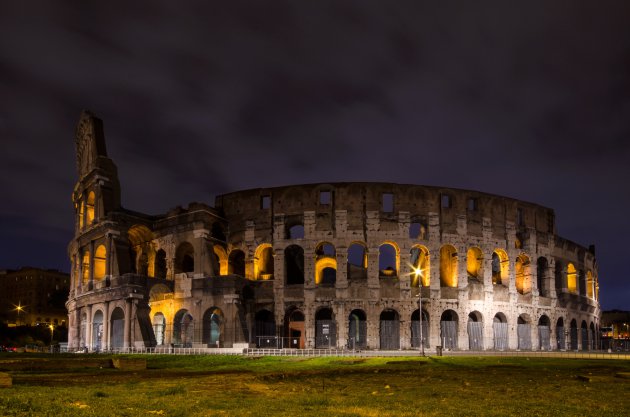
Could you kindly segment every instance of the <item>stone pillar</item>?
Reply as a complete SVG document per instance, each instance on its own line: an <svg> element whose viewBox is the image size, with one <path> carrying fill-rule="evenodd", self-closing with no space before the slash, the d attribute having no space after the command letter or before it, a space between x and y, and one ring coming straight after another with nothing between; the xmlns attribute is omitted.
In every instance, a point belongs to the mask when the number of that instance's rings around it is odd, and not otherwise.
<svg viewBox="0 0 630 417"><path fill-rule="evenodd" d="M91 241L90 244L89 265L89 277L88 290L93 290L94 286L94 241Z"/></svg>
<svg viewBox="0 0 630 417"><path fill-rule="evenodd" d="M350 312L345 310L345 303L338 303L333 305L333 309L336 326L337 335L336 348L343 348L347 347L348 343L348 325L349 321L348 316Z"/></svg>
<svg viewBox="0 0 630 417"><path fill-rule="evenodd" d="M104 304L103 331L102 349L106 351L110 349L110 313L109 311L110 303L106 301Z"/></svg>
<svg viewBox="0 0 630 417"><path fill-rule="evenodd" d="M86 325L86 330L85 341L86 345L88 348L88 350L92 350L92 326L93 328L92 319L92 307L93 306L89 305L85 307L86 311L86 316L87 320Z"/></svg>
<svg viewBox="0 0 630 417"><path fill-rule="evenodd" d="M123 344L123 348L130 348L130 341L131 319L131 299L125 299L125 308L124 327Z"/></svg>
<svg viewBox="0 0 630 417"><path fill-rule="evenodd" d="M209 257L207 253L206 246L206 239L210 234L209 230L200 227L196 227L193 232L194 242L193 240L194 254L194 268L193 277L200 278L204 276L204 266ZM196 224L196 226L200 226Z"/></svg>
<svg viewBox="0 0 630 417"><path fill-rule="evenodd" d="M348 278L347 274L348 266L348 248L345 246L336 247L336 260L337 264L336 277L336 288L340 289L344 289L348 287Z"/></svg>
<svg viewBox="0 0 630 417"><path fill-rule="evenodd" d="M370 246L368 249L368 259L367 278L368 288L375 289L380 289L379 270L379 246Z"/></svg>

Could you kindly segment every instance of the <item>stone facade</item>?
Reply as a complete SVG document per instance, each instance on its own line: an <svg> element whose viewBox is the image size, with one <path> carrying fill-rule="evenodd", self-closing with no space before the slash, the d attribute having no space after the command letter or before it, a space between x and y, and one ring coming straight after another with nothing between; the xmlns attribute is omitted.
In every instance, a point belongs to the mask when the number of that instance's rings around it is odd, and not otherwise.
<svg viewBox="0 0 630 417"><path fill-rule="evenodd" d="M300 185L243 191L217 196L214 208L197 202L155 217L122 209L116 167L107 156L101 121L85 111L81 117L76 135L78 179L73 196L76 215L76 234L68 248L73 267L69 302L69 348L108 349L131 347L231 347L249 346L297 348L417 349L422 338L425 347L469 350L504 349L591 349L596 347L600 313L597 265L593 247L585 248L556 235L554 211L539 205L480 192L439 187L377 183L344 183Z"/></svg>

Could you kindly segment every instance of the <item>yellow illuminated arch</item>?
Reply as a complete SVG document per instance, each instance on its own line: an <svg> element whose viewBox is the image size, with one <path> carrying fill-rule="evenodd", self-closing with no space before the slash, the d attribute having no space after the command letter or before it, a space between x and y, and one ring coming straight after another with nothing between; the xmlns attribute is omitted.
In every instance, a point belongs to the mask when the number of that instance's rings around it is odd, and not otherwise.
<svg viewBox="0 0 630 417"><path fill-rule="evenodd" d="M480 248L476 247L470 247L467 252L467 273L470 278L479 279L481 274L483 259L483 254Z"/></svg>
<svg viewBox="0 0 630 417"><path fill-rule="evenodd" d="M324 269L329 268L333 268L336 272L337 268L337 262L335 258L329 256L325 256L320 258L316 260L315 267L315 283L318 284L322 283Z"/></svg>
<svg viewBox="0 0 630 417"><path fill-rule="evenodd" d="M254 259L254 278L258 280L259 279L267 280L273 278L274 271L274 267L273 252L272 245L268 243L265 243L258 246L255 252Z"/></svg>
<svg viewBox="0 0 630 417"><path fill-rule="evenodd" d="M587 272L587 295L590 299L594 298L594 284L593 275L592 273L589 269Z"/></svg>
<svg viewBox="0 0 630 417"><path fill-rule="evenodd" d="M106 271L106 249L104 245L99 245L95 251L94 260L94 280L101 280L105 277Z"/></svg>
<svg viewBox="0 0 630 417"><path fill-rule="evenodd" d="M443 287L458 287L458 261L456 248L451 245L444 245L440 250L440 285Z"/></svg>
<svg viewBox="0 0 630 417"><path fill-rule="evenodd" d="M84 219L85 213L85 203L83 199L82 199L79 206L79 227L82 229L84 227L85 223Z"/></svg>
<svg viewBox="0 0 630 417"><path fill-rule="evenodd" d="M400 271L400 250L397 244L393 241L383 241L379 247L379 266L380 264L380 259L381 255L380 250L383 246L391 246L394 250L394 257L395 255L394 266L395 270L393 271L393 275L396 276L398 275L398 271Z"/></svg>
<svg viewBox="0 0 630 417"><path fill-rule="evenodd" d="M527 294L531 292L531 280L530 261L528 256L524 254L520 254L516 259L515 266L515 282L517 291L522 294Z"/></svg>
<svg viewBox="0 0 630 417"><path fill-rule="evenodd" d="M228 275L228 259L227 254L224 248L218 245L214 245L213 250L218 259L219 265L219 275Z"/></svg>
<svg viewBox="0 0 630 417"><path fill-rule="evenodd" d="M88 195L87 199L86 210L86 221L87 225L91 225L94 222L95 212L94 208L95 204L95 194L92 190Z"/></svg>
<svg viewBox="0 0 630 417"><path fill-rule="evenodd" d="M89 251L85 251L83 255L82 262L82 273L83 283L86 284L89 282L90 272L90 255Z"/></svg>
<svg viewBox="0 0 630 417"><path fill-rule="evenodd" d="M575 266L571 263L570 262L567 266L567 288L570 293L577 293L577 272Z"/></svg>
<svg viewBox="0 0 630 417"><path fill-rule="evenodd" d="M411 278L411 287L418 287L421 281L423 287L428 287L430 284L430 258L428 249L422 245L414 245L411 250L412 254L411 265L412 269ZM413 252L416 250L418 251L417 259L414 260Z"/></svg>
<svg viewBox="0 0 630 417"><path fill-rule="evenodd" d="M502 249L497 249L493 252L492 267L492 278L493 284L500 284L505 285L508 283L509 275L509 261L507 253Z"/></svg>

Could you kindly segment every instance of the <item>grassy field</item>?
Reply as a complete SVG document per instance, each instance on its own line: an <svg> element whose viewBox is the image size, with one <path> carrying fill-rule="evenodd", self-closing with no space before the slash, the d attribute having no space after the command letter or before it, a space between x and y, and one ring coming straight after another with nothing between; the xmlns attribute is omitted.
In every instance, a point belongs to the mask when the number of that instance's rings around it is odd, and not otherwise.
<svg viewBox="0 0 630 417"><path fill-rule="evenodd" d="M0 389L0 415L5 416L212 416L216 415L289 416L313 415L318 416L512 416L630 416L630 361L491 357L388 358L250 358L222 356L133 356L147 359L147 370L127 371L110 368L107 355L59 356L57 361L49 356L6 354L0 357L0 371L9 372L13 378L13 387Z"/></svg>

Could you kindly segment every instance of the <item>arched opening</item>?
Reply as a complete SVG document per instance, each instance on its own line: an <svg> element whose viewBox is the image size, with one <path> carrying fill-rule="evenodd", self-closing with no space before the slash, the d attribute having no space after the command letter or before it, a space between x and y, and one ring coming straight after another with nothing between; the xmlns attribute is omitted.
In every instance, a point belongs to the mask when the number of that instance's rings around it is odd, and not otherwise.
<svg viewBox="0 0 630 417"><path fill-rule="evenodd" d="M548 271L548 262L546 258L541 256L537 261L537 286L540 296L549 297L549 290L550 292L549 284L548 275L547 277Z"/></svg>
<svg viewBox="0 0 630 417"><path fill-rule="evenodd" d="M567 266L566 277L567 275L567 288L570 293L577 294L577 272L575 266L571 263L570 262Z"/></svg>
<svg viewBox="0 0 630 417"><path fill-rule="evenodd" d="M481 283L483 275L482 269L483 263L483 254L480 248L476 247L470 247L467 252L467 259L466 263L467 267L468 281Z"/></svg>
<svg viewBox="0 0 630 417"><path fill-rule="evenodd" d="M110 329L110 344L112 349L119 349L123 347L124 343L124 327L125 317L124 312L119 306L113 310L111 314Z"/></svg>
<svg viewBox="0 0 630 417"><path fill-rule="evenodd" d="M228 274L228 259L227 254L225 250L222 246L214 244L213 247L213 267L215 275L224 276Z"/></svg>
<svg viewBox="0 0 630 417"><path fill-rule="evenodd" d="M472 311L468 316L467 329L469 345L469 349L474 351L483 350L483 317L481 313L477 311Z"/></svg>
<svg viewBox="0 0 630 417"><path fill-rule="evenodd" d="M597 345L597 340L596 335L595 326L593 322L590 323L589 332L589 350L595 350Z"/></svg>
<svg viewBox="0 0 630 417"><path fill-rule="evenodd" d="M581 326L581 350L589 350L589 342L588 327L586 321L582 321Z"/></svg>
<svg viewBox="0 0 630 417"><path fill-rule="evenodd" d="M530 317L526 314L522 314L518 317L517 324L518 349L523 350L531 350L532 346L531 339L531 321Z"/></svg>
<svg viewBox="0 0 630 417"><path fill-rule="evenodd" d="M279 348L276 336L276 327L274 315L271 311L264 309L257 312L255 316L255 330L256 343L259 348Z"/></svg>
<svg viewBox="0 0 630 417"><path fill-rule="evenodd" d="M577 351L578 349L578 331L577 320L573 319L570 324L570 349L573 350Z"/></svg>
<svg viewBox="0 0 630 417"><path fill-rule="evenodd" d="M379 248L379 277L393 277L398 276L398 267L399 263L398 256L398 248L392 243L383 243Z"/></svg>
<svg viewBox="0 0 630 417"><path fill-rule="evenodd" d="M445 245L440 250L440 287L458 287L458 279L457 272L458 267L457 250L451 245Z"/></svg>
<svg viewBox="0 0 630 417"><path fill-rule="evenodd" d="M228 260L228 274L238 275L244 278L245 274L245 255L243 251L238 249L235 249L230 252Z"/></svg>
<svg viewBox="0 0 630 417"><path fill-rule="evenodd" d="M94 280L97 281L104 279L106 272L106 249L104 245L99 245L95 251L94 260Z"/></svg>
<svg viewBox="0 0 630 417"><path fill-rule="evenodd" d="M304 232L304 226L301 224L296 224L289 226L287 229L287 239L303 239L305 235Z"/></svg>
<svg viewBox="0 0 630 417"><path fill-rule="evenodd" d="M502 351L508 349L508 325L506 316L500 312L494 316L493 321L493 329L494 349Z"/></svg>
<svg viewBox="0 0 630 417"><path fill-rule="evenodd" d="M83 200L82 199L79 205L79 215L78 213L79 219L79 228L82 229L84 228L85 224L85 201Z"/></svg>
<svg viewBox="0 0 630 417"><path fill-rule="evenodd" d="M165 342L166 320L164 315L160 311L153 316L152 325L155 338L157 346L164 346Z"/></svg>
<svg viewBox="0 0 630 417"><path fill-rule="evenodd" d="M420 314L417 308L411 315L411 348L417 348L421 347L420 342L421 338L420 337ZM423 308L422 313L422 343L425 348L429 347L429 315Z"/></svg>
<svg viewBox="0 0 630 417"><path fill-rule="evenodd" d="M329 308L323 308L316 312L315 321L315 348L336 348L336 324L334 320L334 316L332 310Z"/></svg>
<svg viewBox="0 0 630 417"><path fill-rule="evenodd" d="M365 349L367 346L367 328L366 315L364 311L359 309L356 309L351 312L348 318L349 321L348 326L348 348L353 350L360 349Z"/></svg>
<svg viewBox="0 0 630 417"><path fill-rule="evenodd" d="M564 321L562 317L557 320L556 329L556 335L557 349L560 350L565 350L566 348L566 341L565 332Z"/></svg>
<svg viewBox="0 0 630 417"><path fill-rule="evenodd" d="M547 351L551 350L550 329L550 319L546 315L542 315L538 322L538 326L539 348L541 350L547 350Z"/></svg>
<svg viewBox="0 0 630 417"><path fill-rule="evenodd" d="M287 315L287 336L289 339L289 347L296 349L303 349L305 344L304 343L305 332L304 323L304 315L301 311L296 309L291 309Z"/></svg>
<svg viewBox="0 0 630 417"><path fill-rule="evenodd" d="M400 349L400 337L399 333L400 329L399 313L392 309L385 309L380 315L380 326L379 330L380 334L380 349L386 350Z"/></svg>
<svg viewBox="0 0 630 417"><path fill-rule="evenodd" d="M365 244L355 242L350 245L348 249L348 262L347 264L348 280L367 280L367 252Z"/></svg>
<svg viewBox="0 0 630 417"><path fill-rule="evenodd" d="M83 284L86 285L88 284L90 276L90 255L89 251L85 251L83 254L82 261L82 276Z"/></svg>
<svg viewBox="0 0 630 417"><path fill-rule="evenodd" d="M516 258L515 267L515 273L516 279L515 281L517 292L521 294L527 294L531 293L531 279L530 262L529 258L525 254L521 254Z"/></svg>
<svg viewBox="0 0 630 417"><path fill-rule="evenodd" d="M165 279L167 274L166 255L165 250L161 249L157 251L155 258L155 264L154 269L155 273L155 277L161 279Z"/></svg>
<svg viewBox="0 0 630 417"><path fill-rule="evenodd" d="M334 247L332 244L324 242L319 244L316 248L315 253L316 257L315 262L315 282L317 285L330 286L334 286L336 282L336 273L337 267L336 252Z"/></svg>
<svg viewBox="0 0 630 417"><path fill-rule="evenodd" d="M452 310L447 310L442 313L440 321L440 338L444 349L456 349L458 345L458 316L456 312Z"/></svg>
<svg viewBox="0 0 630 417"><path fill-rule="evenodd" d="M255 255L255 262L254 264L255 268L254 275L257 280L268 280L273 279L274 275L274 265L273 250L271 244L260 244L256 250Z"/></svg>
<svg viewBox="0 0 630 417"><path fill-rule="evenodd" d="M592 270L587 270L586 276L586 280L587 296L588 297L592 299L594 298L594 284L593 275L591 271Z"/></svg>
<svg viewBox="0 0 630 417"><path fill-rule="evenodd" d="M86 222L88 226L92 224L94 222L95 216L95 194L92 190L88 195L87 199L86 208Z"/></svg>
<svg viewBox="0 0 630 417"><path fill-rule="evenodd" d="M290 245L284 250L285 260L285 267L286 285L304 285L304 251L299 245Z"/></svg>
<svg viewBox="0 0 630 417"><path fill-rule="evenodd" d="M205 311L203 318L203 342L207 344L208 347L220 347L223 340L223 336L224 316L222 311L216 307L212 307Z"/></svg>
<svg viewBox="0 0 630 417"><path fill-rule="evenodd" d="M421 220L412 218L409 228L409 238L412 239L422 240L426 239L427 229L426 222Z"/></svg>
<svg viewBox="0 0 630 417"><path fill-rule="evenodd" d="M430 284L430 258L428 249L425 246L417 245L410 250L410 262L412 267L411 282L411 287L416 288L420 286L420 284L424 287L428 287Z"/></svg>
<svg viewBox="0 0 630 417"><path fill-rule="evenodd" d="M97 352L103 349L102 341L103 343L103 314L101 310L97 310L94 314L93 318L92 327L92 349Z"/></svg>
<svg viewBox="0 0 630 417"><path fill-rule="evenodd" d="M190 273L194 272L194 267L195 263L194 256L194 249L191 243L186 242L182 242L177 248L175 256L175 274L186 273Z"/></svg>
<svg viewBox="0 0 630 417"><path fill-rule="evenodd" d="M496 249L492 255L492 281L494 285L507 285L509 278L509 262L507 254L504 250L500 249Z"/></svg>
<svg viewBox="0 0 630 417"><path fill-rule="evenodd" d="M563 284L564 273L563 269L563 265L561 261L556 260L555 265L554 277L555 279L555 287L557 292L559 293L562 289L564 285Z"/></svg>
<svg viewBox="0 0 630 417"><path fill-rule="evenodd" d="M194 332L194 325L193 318L186 309L183 309L178 311L174 317L173 340L173 344L179 347L192 347Z"/></svg>

